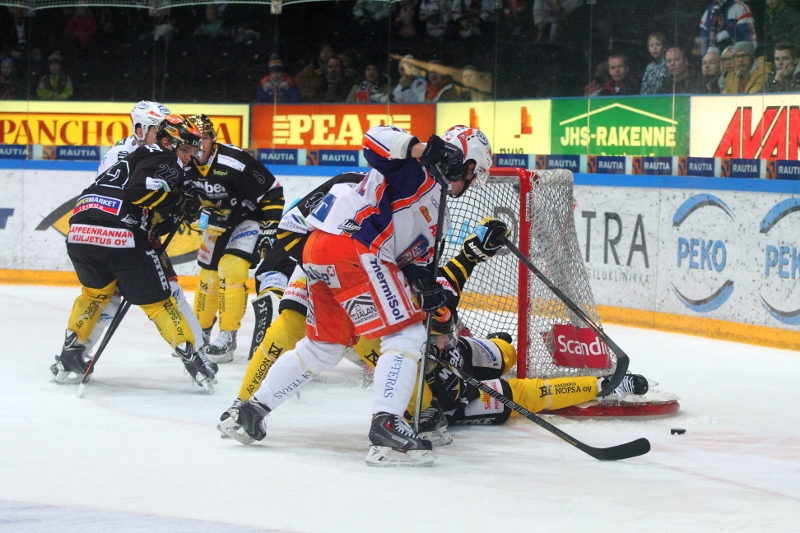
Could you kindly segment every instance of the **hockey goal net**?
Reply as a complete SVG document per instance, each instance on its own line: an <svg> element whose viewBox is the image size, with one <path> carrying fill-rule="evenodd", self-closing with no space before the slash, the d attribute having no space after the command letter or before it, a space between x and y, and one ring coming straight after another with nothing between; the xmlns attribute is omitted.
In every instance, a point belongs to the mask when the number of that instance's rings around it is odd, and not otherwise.
<svg viewBox="0 0 800 533"><path fill-rule="evenodd" d="M616 366L616 357L612 350L540 280L528 271L509 250L503 248L490 260L477 265L464 288L459 308L460 318L474 336L479 337L502 331L510 334L517 349L517 377L544 378L611 374ZM492 168L487 185L478 189L471 189L459 199L448 198L451 221L442 256L442 264L458 253L464 240L485 216L493 216L505 222L512 231L510 239L554 285L579 307L597 326L601 324L579 246L573 217L573 173L565 169L531 171L519 168ZM661 408L652 413L635 409L611 410L606 406L604 413L580 411L584 416L600 416L665 414Z"/></svg>
<svg viewBox="0 0 800 533"><path fill-rule="evenodd" d="M573 174L567 169L531 171L518 168L493 168L486 186L476 189L471 189L459 199L448 198L451 223L442 257L443 263L458 253L464 240L485 216L493 216L505 222L512 231L510 239L560 290L582 308L592 320L599 324L599 318L578 245L573 216ZM478 265L467 282L460 304L460 317L474 336L483 336L500 331L508 332L515 340L518 353L517 377L554 377L591 374L599 375L611 373L616 359L611 352L607 365L600 369L578 368L556 364L553 355L552 327L560 324L588 327L537 278L528 272L510 251L503 248L490 260Z"/></svg>

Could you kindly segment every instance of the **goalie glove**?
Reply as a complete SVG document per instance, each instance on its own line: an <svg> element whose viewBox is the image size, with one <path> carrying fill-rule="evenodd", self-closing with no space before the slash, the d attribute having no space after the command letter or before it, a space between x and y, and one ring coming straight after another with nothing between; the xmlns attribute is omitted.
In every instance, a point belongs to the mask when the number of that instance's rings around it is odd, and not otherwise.
<svg viewBox="0 0 800 533"><path fill-rule="evenodd" d="M495 255L503 245L503 240L509 236L511 231L504 222L492 217L486 217L480 221L474 232L467 237L463 243L462 250L467 259L474 263L478 263L487 260Z"/></svg>
<svg viewBox="0 0 800 533"><path fill-rule="evenodd" d="M464 155L461 149L456 146L445 141L438 136L434 134L430 138L420 159L420 162L437 182L444 187L448 187L450 182L458 181L463 178L463 166Z"/></svg>
<svg viewBox="0 0 800 533"><path fill-rule="evenodd" d="M218 237L227 231L228 227L228 218L231 211L225 210L219 210L208 208L204 208L200 210L199 225L200 229L212 236Z"/></svg>
<svg viewBox="0 0 800 533"><path fill-rule="evenodd" d="M412 264L402 269L419 307L424 311L434 311L446 304L446 297L444 289L440 284L432 280L430 271L426 268Z"/></svg>

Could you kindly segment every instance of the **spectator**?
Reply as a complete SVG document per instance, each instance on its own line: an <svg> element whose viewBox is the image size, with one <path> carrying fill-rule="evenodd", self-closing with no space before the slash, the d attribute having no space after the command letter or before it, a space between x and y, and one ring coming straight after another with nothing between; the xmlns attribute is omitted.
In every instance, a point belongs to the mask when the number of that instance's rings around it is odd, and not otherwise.
<svg viewBox="0 0 800 533"><path fill-rule="evenodd" d="M483 26L494 15L494 0L453 0L451 7L451 15L456 24L458 33L461 38L467 39L474 36L478 36L483 34Z"/></svg>
<svg viewBox="0 0 800 533"><path fill-rule="evenodd" d="M346 100L347 102L368 103L385 103L389 100L390 91L389 80L385 75L381 74L376 62L367 62L362 80L352 86L351 90Z"/></svg>
<svg viewBox="0 0 800 533"><path fill-rule="evenodd" d="M734 45L734 71L728 73L726 80L725 94L751 94L760 92L765 82L768 78L772 71L772 64L766 61L765 57L755 58L753 45L748 42L739 42Z"/></svg>
<svg viewBox="0 0 800 533"><path fill-rule="evenodd" d="M10 56L17 63L22 65L24 61L29 59L33 63L39 64L43 58L40 48L43 38L41 25L32 24L30 18L34 16L34 12L21 7L8 7L8 19L3 18L3 24L0 24L0 37L2 41L2 50Z"/></svg>
<svg viewBox="0 0 800 533"><path fill-rule="evenodd" d="M302 102L312 102L317 101L318 95L326 87L326 73L328 60L335 55L333 47L330 42L322 42L319 47L319 51L316 58L310 62L294 77L295 81L299 88Z"/></svg>
<svg viewBox="0 0 800 533"><path fill-rule="evenodd" d="M723 92L725 88L727 76L728 73L734 70L733 63L733 46L731 45L724 49L720 57L721 67L720 77L718 81L719 82L720 92Z"/></svg>
<svg viewBox="0 0 800 533"><path fill-rule="evenodd" d="M462 81L462 89L459 98L462 101L484 101L489 100L491 93L491 81L487 75L477 70L477 68L471 65L468 65L463 68L461 73Z"/></svg>
<svg viewBox="0 0 800 533"><path fill-rule="evenodd" d="M583 4L582 0L533 0L533 15L534 23L537 29L537 34L536 41L552 43L556 41L561 23L568 14Z"/></svg>
<svg viewBox="0 0 800 533"><path fill-rule="evenodd" d="M417 30L415 22L419 0L401 0L398 4L397 13L394 19L394 26L397 36L403 39L412 40L417 37Z"/></svg>
<svg viewBox="0 0 800 533"><path fill-rule="evenodd" d="M392 99L394 103L419 103L425 101L426 81L420 74L420 70L412 63L414 59L412 55L407 55L398 63L398 71L400 75L398 83L394 88L392 94Z"/></svg>
<svg viewBox="0 0 800 533"><path fill-rule="evenodd" d="M275 104L284 103L295 103L300 102L300 92L293 78L284 72L283 63L277 54L271 54L268 66L268 75L264 77L260 80L257 94L257 103L271 103Z"/></svg>
<svg viewBox="0 0 800 533"><path fill-rule="evenodd" d="M452 82L452 77L446 73L440 61L434 60L429 62L427 78L428 82L426 86L425 102L454 101L459 100L459 92Z"/></svg>
<svg viewBox="0 0 800 533"><path fill-rule="evenodd" d="M162 41L169 43L178 32L177 22L170 9L150 9L149 16L153 19L152 23L153 25L152 30L139 35L138 39L143 42Z"/></svg>
<svg viewBox="0 0 800 533"><path fill-rule="evenodd" d="M76 42L80 49L85 49L91 41L97 28L96 22L93 14L90 9L83 5L77 6L74 13L70 18L67 23L65 31L65 36L70 40Z"/></svg>
<svg viewBox="0 0 800 533"><path fill-rule="evenodd" d="M610 80L604 84L598 96L618 96L639 94L639 89L636 81L634 77L630 75L627 56L620 54L612 54L607 61Z"/></svg>
<svg viewBox="0 0 800 533"><path fill-rule="evenodd" d="M764 49L768 51L774 50L777 43L788 43L798 46L798 38L797 33L800 28L800 13L797 8L787 5L787 0L766 0L766 14L764 44Z"/></svg>
<svg viewBox="0 0 800 533"><path fill-rule="evenodd" d="M336 56L340 59L342 66L342 82L348 89L348 95L349 93L349 89L358 81L358 76L356 66L354 61L350 55L345 53L341 53Z"/></svg>
<svg viewBox="0 0 800 533"><path fill-rule="evenodd" d="M739 42L750 42L754 48L758 45L753 15L748 5L741 0L713 0L701 18L700 27L701 55L705 55L709 46L715 46L719 48Z"/></svg>
<svg viewBox="0 0 800 533"><path fill-rule="evenodd" d="M603 89L603 87L610 79L608 72L608 65L607 61L602 61L596 65L593 77L590 81L584 88L584 96L589 97L598 96Z"/></svg>
<svg viewBox="0 0 800 533"><path fill-rule="evenodd" d="M369 29L375 26L375 23L380 23L388 20L392 13L392 3L381 0L356 0L355 4L352 11L355 20L363 29Z"/></svg>
<svg viewBox="0 0 800 533"><path fill-rule="evenodd" d="M223 20L220 18L218 8L216 4L207 4L204 11L205 21L198 26L193 33L194 38L202 36L215 40L220 38L225 35L225 30L223 27Z"/></svg>
<svg viewBox="0 0 800 533"><path fill-rule="evenodd" d="M720 89L719 83L720 77L720 54L717 48L709 46L708 50L702 60L703 89L703 93L708 94L720 94Z"/></svg>
<svg viewBox="0 0 800 533"><path fill-rule="evenodd" d="M330 103L345 102L349 93L351 86L345 83L342 62L339 57L332 57L327 61L325 83L319 90L316 101Z"/></svg>
<svg viewBox="0 0 800 533"><path fill-rule="evenodd" d="M658 94L698 94L702 92L702 85L699 79L692 74L689 68L689 63L684 51L678 47L670 47L666 53L666 63L668 71L668 76L663 80Z"/></svg>
<svg viewBox="0 0 800 533"><path fill-rule="evenodd" d="M40 80L37 89L37 95L42 100L65 100L70 99L73 95L73 85L71 79L62 70L62 58L59 51L55 51L48 59L48 64L49 74L45 74Z"/></svg>
<svg viewBox="0 0 800 533"><path fill-rule="evenodd" d="M645 69L641 84L641 94L657 94L662 82L668 75L665 56L666 46L666 40L664 34L660 32L654 32L649 35L647 43L648 47L648 51L652 59Z"/></svg>
<svg viewBox="0 0 800 533"><path fill-rule="evenodd" d="M419 11L419 17L421 21L425 22L425 36L430 39L434 40L438 40L447 36L450 22L452 17L450 0L421 0Z"/></svg>
<svg viewBox="0 0 800 533"><path fill-rule="evenodd" d="M16 76L16 71L14 61L11 57L7 57L0 64L0 100L24 100L26 96L25 86L20 78Z"/></svg>
<svg viewBox="0 0 800 533"><path fill-rule="evenodd" d="M775 70L770 76L768 81L765 85L765 92L800 92L800 65L797 48L792 44L784 42L776 45L774 53Z"/></svg>

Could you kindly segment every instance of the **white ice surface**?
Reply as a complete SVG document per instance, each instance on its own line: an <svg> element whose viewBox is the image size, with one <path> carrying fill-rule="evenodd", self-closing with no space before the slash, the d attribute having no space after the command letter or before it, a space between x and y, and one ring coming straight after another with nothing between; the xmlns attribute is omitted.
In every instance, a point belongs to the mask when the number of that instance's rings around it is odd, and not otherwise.
<svg viewBox="0 0 800 533"><path fill-rule="evenodd" d="M612 463L598 462L525 419L516 419L502 427L452 428L454 444L436 450L437 459L432 468L369 468L365 464L371 390L361 387L360 370L347 361L305 388L300 399L289 401L271 416L266 441L249 447L219 437L215 423L237 394L253 322L250 310L244 320L236 362L221 368L216 395L202 395L139 308L132 309L108 346L82 399L75 397L76 387L51 383L49 368L61 345L69 311L78 289L0 285L0 322L3 334L0 364L0 531L104 532L109 531L365 531L376 532L477 531L496 532L555 531L800 531L800 410L796 409L800 353L609 325L606 330L631 357L631 369L660 382L658 388L680 395L682 408L675 416L647 421L603 420L574 421L553 417L549 421L587 444L604 447L647 436L653 449L644 457ZM674 426L688 429L684 436L669 435Z"/></svg>

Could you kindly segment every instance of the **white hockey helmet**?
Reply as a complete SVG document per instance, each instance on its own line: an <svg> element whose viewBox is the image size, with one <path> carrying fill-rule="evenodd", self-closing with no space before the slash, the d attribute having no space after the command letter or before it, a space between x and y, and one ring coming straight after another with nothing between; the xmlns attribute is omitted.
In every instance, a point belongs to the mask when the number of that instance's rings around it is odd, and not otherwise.
<svg viewBox="0 0 800 533"><path fill-rule="evenodd" d="M478 129L461 125L457 125L448 129L443 136L443 140L461 149L464 155L465 168L468 161L473 161L475 164L474 172L475 176L473 186L481 186L485 184L489 176L489 170L493 164L491 144L485 135Z"/></svg>
<svg viewBox="0 0 800 533"><path fill-rule="evenodd" d="M141 101L132 109L131 118L132 132L138 141L143 142L144 138L151 127L158 128L161 123L170 113L169 109L159 102ZM142 138L136 134L136 126L141 126L142 130Z"/></svg>

